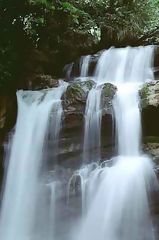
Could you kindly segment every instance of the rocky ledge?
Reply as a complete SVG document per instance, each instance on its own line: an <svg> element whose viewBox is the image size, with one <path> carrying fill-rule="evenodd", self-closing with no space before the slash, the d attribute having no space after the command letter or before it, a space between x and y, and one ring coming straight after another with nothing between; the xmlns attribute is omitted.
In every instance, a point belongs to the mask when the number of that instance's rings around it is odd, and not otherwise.
<svg viewBox="0 0 159 240"><path fill-rule="evenodd" d="M70 83L65 94L64 93L63 100L65 113L70 114L83 114L85 109L86 102L89 91L94 87L95 87L95 82L91 79L90 79L86 81L82 81L78 80L74 82ZM140 105L142 110L144 110L147 108L154 107L156 108L156 110L159 105L159 81L152 81L148 83L145 83L142 87L139 92L140 98ZM103 115L112 113L111 109L112 107L112 101L115 94L117 90L116 86L110 83L106 83L102 85L101 106L103 111Z"/></svg>
<svg viewBox="0 0 159 240"><path fill-rule="evenodd" d="M69 113L74 113L78 114L79 113L83 114L85 107L86 102L89 91L94 87L95 87L95 83L92 78L85 81L81 81L77 79L77 80L70 82L66 92L63 97L63 104L65 112ZM144 84L139 92L141 100L140 105L142 109L145 109L151 106L152 107L158 107L159 105L159 81L155 80L157 81L152 81ZM40 90L55 87L59 86L58 85L58 80L54 78L50 75L42 75L38 74L33 76L28 80L28 86L27 84L26 89L35 90ZM102 88L102 97L101 102L102 104L103 114L105 113L106 114L112 112L110 111L112 104L112 100L117 90L116 86L110 83L106 83L101 86Z"/></svg>
<svg viewBox="0 0 159 240"><path fill-rule="evenodd" d="M66 114L84 114L87 98L88 94L91 89L95 87L95 82L92 80L90 79L86 81L78 81L80 80L70 83L70 85L68 87L66 92L63 97L64 110ZM111 113L112 101L117 89L117 87L110 83L106 83L98 87L102 87L101 102L102 106L103 114L107 114Z"/></svg>
<svg viewBox="0 0 159 240"><path fill-rule="evenodd" d="M63 126L61 134L60 144L59 148L61 152L60 157L60 162L68 163L68 165L76 165L77 161L79 162L81 158L84 126L83 117L85 110L88 94L91 89L95 87L95 83L92 78L85 81L77 80L69 83L68 87L62 98L65 119L63 122ZM159 136L159 121L158 123L159 115L159 81L153 81L143 85L139 93L141 100L143 134L143 138L153 136L153 143L148 140L144 144L144 150L151 154L155 161L157 160L156 165L157 167L159 156L159 141L155 139ZM115 138L112 134L114 125L112 119L112 101L117 91L117 87L109 83L106 83L100 86L102 88L101 101L101 105L103 114L102 123L101 150L102 159L109 159L115 153L114 144ZM14 99L3 97L5 101L1 100L0 111L0 142L2 147L5 137L10 130L14 126L16 119L16 99L14 95ZM35 90L39 90L58 86L58 80L53 78L49 75L37 75L30 83L30 89ZM3 153L1 146L0 150ZM2 153L1 158L2 160Z"/></svg>
<svg viewBox="0 0 159 240"><path fill-rule="evenodd" d="M151 81L153 82L145 83L140 91L141 103L141 107L144 108L148 108L146 107L151 106L158 107L159 105L159 81Z"/></svg>

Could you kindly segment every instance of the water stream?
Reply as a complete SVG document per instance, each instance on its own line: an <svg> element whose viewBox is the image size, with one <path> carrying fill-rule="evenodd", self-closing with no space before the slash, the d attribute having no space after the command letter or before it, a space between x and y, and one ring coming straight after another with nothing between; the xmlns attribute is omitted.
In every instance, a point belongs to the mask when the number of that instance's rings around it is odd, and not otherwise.
<svg viewBox="0 0 159 240"><path fill-rule="evenodd" d="M112 167L99 165L93 172L86 177L87 185L87 193L84 188L84 193L89 201L87 205L86 215L82 218L80 232L78 228L78 236L74 239L90 240L103 239L114 240L154 240L155 236L149 206L150 184L151 188L155 187L156 179L150 159L141 153L140 145L141 131L141 127L138 91L142 83L146 82L151 78L153 79L152 65L153 53L153 47L148 47L117 49L110 49L104 52L99 60L96 71L97 80L97 84L103 82L110 82L116 84L118 89L115 97L113 103L116 126L117 143L118 147L118 156L112 159ZM92 100L89 111L95 105ZM97 189L93 192L88 189Z"/></svg>
<svg viewBox="0 0 159 240"><path fill-rule="evenodd" d="M66 88L66 84L61 83L59 87L51 90L41 91L17 91L18 109L18 114L15 132L13 139L13 143L10 156L5 185L1 209L0 222L0 235L2 240L23 240L30 239L37 234L33 232L36 219L36 208L41 187L40 173L42 165L42 161L45 159L44 152L45 140L51 112L56 115L54 123L56 127L55 135L56 136L58 131L61 114L57 111L57 104ZM57 127L58 122L58 129Z"/></svg>
<svg viewBox="0 0 159 240"><path fill-rule="evenodd" d="M85 113L85 120L84 137L83 156L83 161L85 164L90 162L99 161L100 159L100 155L101 135L101 121L102 117L101 102L101 93L102 89L101 85L96 87L92 88L89 92L87 99Z"/></svg>
<svg viewBox="0 0 159 240"><path fill-rule="evenodd" d="M80 77L83 78L90 76L89 75L89 65L91 57L92 56L88 55L86 56L82 56L80 60Z"/></svg>
<svg viewBox="0 0 159 240"><path fill-rule="evenodd" d="M155 176L151 159L142 152L141 145L141 122L139 90L144 83L153 79L153 72L152 68L153 62L154 46L133 48L129 47L117 49L111 48L103 52L98 61L94 75L95 86L89 91L86 104L84 120L83 161L82 167L70 173L67 168L58 172L56 168L51 172L45 167L46 161L48 138L53 141L52 151L53 161L57 161L58 151L58 145L63 111L61 102L61 98L67 87L67 83L61 82L57 88L40 91L17 91L18 109L18 116L6 173L0 219L0 234L1 240L105 240L157 240L149 203L151 196L151 192L158 184ZM102 107L101 102L103 83L111 83L117 86L117 91L112 103L115 119L117 154L111 159L101 162L101 135ZM88 78L90 55L82 59L81 78ZM70 79L71 64L68 73Z"/></svg>

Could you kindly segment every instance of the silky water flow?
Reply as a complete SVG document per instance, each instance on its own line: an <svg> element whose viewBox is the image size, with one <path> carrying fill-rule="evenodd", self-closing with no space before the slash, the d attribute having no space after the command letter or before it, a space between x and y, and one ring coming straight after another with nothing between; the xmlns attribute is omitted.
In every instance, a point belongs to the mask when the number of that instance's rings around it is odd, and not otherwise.
<svg viewBox="0 0 159 240"><path fill-rule="evenodd" d="M83 152L83 162L82 167L74 172L67 182L62 183L62 179L49 180L49 176L44 177L42 169L46 151L46 138L49 134L54 142L53 152L58 152L58 141L63 110L60 98L68 86L62 81L57 88L40 91L17 91L18 109L18 115L10 153L7 167L0 214L0 240L7 240L92 240L156 240L156 236L149 202L152 189L159 188L150 158L141 152L141 122L139 98L139 90L144 83L154 79L152 70L154 46L130 48L130 47L118 49L112 48L103 52L98 61L94 75L95 86L90 91L87 98L85 113ZM112 83L118 88L113 101L113 107L116 129L116 142L118 155L101 163L101 132L102 110L101 102L103 83ZM71 219L69 215L73 209L70 193L73 187L73 198L79 189L81 201L81 214ZM90 58L88 55L82 62L81 77L87 77ZM66 192L66 197L59 201L59 191ZM61 211L61 219L56 215ZM59 235L57 231L64 233ZM64 191L62 186L66 186Z"/></svg>
<svg viewBox="0 0 159 240"><path fill-rule="evenodd" d="M139 104L139 88L147 81L153 80L153 73L152 69L154 46L148 46L146 47L130 48L130 47L118 49L111 48L102 54L98 62L95 74L96 85L99 86L104 83L112 83L117 86L117 91L113 102L113 106L116 125L116 141L118 148L118 155L111 160L111 167L107 164L97 164L96 168L91 171L87 171L88 175L83 175L82 181L85 183L82 189L82 199L84 200L85 210L84 214L78 226L78 233L76 229L73 234L73 239L92 240L103 239L112 240L155 240L156 236L152 221L150 207L149 209L150 190L159 188L150 158L142 153L140 144L141 138L141 124ZM94 102L91 100L89 109L87 111L93 113ZM85 127L85 142L87 138L87 132L93 133L93 127L90 131ZM85 117L85 126L89 125L90 120ZM85 169L89 169L90 165L82 167L81 172ZM98 97L95 94L94 99ZM93 138L89 139L91 143Z"/></svg>
<svg viewBox="0 0 159 240"><path fill-rule="evenodd" d="M44 239L51 240L54 236L50 229L50 226L53 216L50 219L50 213L48 212L53 210L53 203L50 204L50 210L41 199L43 198L44 190L49 187L43 183L40 177L42 162L45 158L43 155L44 153L45 139L49 124L49 119L52 113L54 123L56 127L54 133L54 137L58 136L58 132L60 129L61 113L62 107L60 103L61 97L67 86L62 81L58 87L53 89L41 91L17 91L18 110L18 114L9 161L4 187L0 217L0 236L1 240L21 240ZM39 216L45 218L45 223L42 221L46 226L40 225ZM54 193L54 188L52 185L51 189ZM50 201L54 201L53 196ZM36 208L40 206L39 210ZM39 225L37 228L37 221ZM41 206L43 209L41 212Z"/></svg>

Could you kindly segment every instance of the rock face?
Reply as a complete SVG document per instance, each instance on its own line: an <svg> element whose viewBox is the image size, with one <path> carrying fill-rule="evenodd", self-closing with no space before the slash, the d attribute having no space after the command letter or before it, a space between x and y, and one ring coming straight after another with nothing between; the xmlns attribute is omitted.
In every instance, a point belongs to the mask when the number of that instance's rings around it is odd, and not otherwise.
<svg viewBox="0 0 159 240"><path fill-rule="evenodd" d="M43 89L57 87L58 85L58 80L53 78L51 75L37 74L35 75L34 75L30 78L29 79L27 82L27 84L26 88L32 90L41 90Z"/></svg>
<svg viewBox="0 0 159 240"><path fill-rule="evenodd" d="M142 116L142 122L143 132L143 136L159 136L159 126L158 122L159 116L159 81L154 81L144 84L144 85L140 91L141 102Z"/></svg>
<svg viewBox="0 0 159 240"><path fill-rule="evenodd" d="M69 114L65 114L64 119L62 126L59 142L58 165L69 168L75 168L80 167L83 159L82 157L83 150L84 128L84 119L82 114L77 114L71 113ZM103 116L102 121L101 143L101 159L104 160L109 159L113 156L115 152L114 145L114 136L112 136L112 128L113 130L112 121L112 116L109 114ZM50 151L52 151L51 148Z"/></svg>
<svg viewBox="0 0 159 240"><path fill-rule="evenodd" d="M151 136L152 137L148 137L146 142L143 144L143 148L144 152L150 156L153 161L154 167L156 173L158 178L159 178L159 138L158 138Z"/></svg>
<svg viewBox="0 0 159 240"><path fill-rule="evenodd" d="M70 166L76 168L81 163L83 147L82 145L84 132L84 116L87 97L90 90L95 87L95 83L91 78L86 81L77 80L73 82L69 82L69 85L65 93L62 98L63 107L64 109L63 124L60 137L59 148L59 155L58 160L59 164L68 167ZM159 81L156 81L147 83L142 87L140 91L142 115L143 137L149 137L153 136L153 146L149 141L145 142L144 149L151 154L154 159L159 159L159 145L155 138L159 136L159 125L158 121L159 117ZM114 144L115 140L115 136L113 134L114 130L114 122L112 118L112 101L117 90L117 87L110 83L106 83L102 85L101 104L103 114L102 121L101 146L101 156L103 160L108 159L115 154ZM7 97L3 96L0 100L0 135L1 153L4 140L7 134L15 124L17 107L16 106L16 96L11 96ZM58 80L49 75L36 75L30 79L30 83L29 88L32 90L40 90L45 88L56 87L58 84ZM2 153L1 158L2 160Z"/></svg>
<svg viewBox="0 0 159 240"><path fill-rule="evenodd" d="M84 81L77 80L74 82L70 82L66 92L63 97L63 103L64 109L66 114L84 114L87 97L90 90L94 87L95 87L95 83L92 79L88 79L90 80ZM158 107L159 105L159 81L153 81L143 85L143 86L139 92L141 100L140 103L142 109L145 109L151 107ZM103 111L103 115L107 114L111 114L112 105L112 101L115 94L117 90L116 86L110 83L104 83L102 87L101 102L101 106Z"/></svg>
<svg viewBox="0 0 159 240"><path fill-rule="evenodd" d="M141 103L141 107L144 108L149 107L147 106L152 106L157 107L159 104L159 81L153 81L145 84L144 85L140 91Z"/></svg>
<svg viewBox="0 0 159 240"><path fill-rule="evenodd" d="M63 70L63 74L62 76L69 82L73 80L74 78L78 78L80 77L81 65L81 57L77 59L76 60L76 61L66 65ZM94 77L94 74L98 60L99 60L99 58L103 52L105 50L102 50L96 53L97 54L90 55L88 71L88 76L92 77L93 75Z"/></svg>
<svg viewBox="0 0 159 240"><path fill-rule="evenodd" d="M154 166L158 176L159 178L159 81L153 81L143 85L143 86L139 93L140 93L141 103L140 101L142 112L142 118L143 138L143 143L144 141L143 148L144 152L145 152L150 155L154 162Z"/></svg>
<svg viewBox="0 0 159 240"><path fill-rule="evenodd" d="M103 86L101 97L101 102L103 111L103 115L108 114L112 114L112 101L117 90L117 87L114 85L110 83L105 83Z"/></svg>
<svg viewBox="0 0 159 240"><path fill-rule="evenodd" d="M81 82L80 80L70 83L65 94L64 93L63 100L64 110L66 114L81 114L83 115L85 111L85 109L87 98L89 92L94 86L95 88L95 83L92 79L85 81ZM107 114L111 114L112 102L112 100L116 92L117 88L113 84L109 83L105 83L102 87L101 102L101 106L103 111L103 115Z"/></svg>
<svg viewBox="0 0 159 240"><path fill-rule="evenodd" d="M68 87L66 92L63 97L63 107L66 114L73 114L71 113L78 114L83 114L84 112L86 102L88 93L92 88L95 84L94 81L90 80L82 82L77 80L77 81L70 83L70 85Z"/></svg>

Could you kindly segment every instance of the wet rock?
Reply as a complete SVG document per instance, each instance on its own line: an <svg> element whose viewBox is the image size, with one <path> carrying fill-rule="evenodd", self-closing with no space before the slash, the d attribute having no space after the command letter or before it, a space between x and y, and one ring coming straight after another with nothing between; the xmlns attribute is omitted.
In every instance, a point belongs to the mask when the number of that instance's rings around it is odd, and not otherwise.
<svg viewBox="0 0 159 240"><path fill-rule="evenodd" d="M66 80L67 81L71 82L74 78L78 78L80 77L81 67L81 57L77 59L73 62L69 64L65 65L64 69L63 70L63 75L62 75ZM88 76L94 76L94 71L95 73L97 63L100 57L104 50L102 50L96 53L97 54L90 55L88 71ZM84 57L83 55L82 57Z"/></svg>
<svg viewBox="0 0 159 240"><path fill-rule="evenodd" d="M63 97L63 101L65 113L68 114L73 114L71 113L79 114L83 114L85 109L86 102L88 94L89 91L91 90L95 83L94 84L93 80L88 80L86 81L76 81L71 83L68 87L66 92Z"/></svg>
<svg viewBox="0 0 159 240"><path fill-rule="evenodd" d="M152 106L156 107L159 106L159 81L154 81L144 84L142 88L139 93L141 98L141 108L147 108L148 106Z"/></svg>
<svg viewBox="0 0 159 240"><path fill-rule="evenodd" d="M159 81L153 81L143 85L142 89L139 92L141 99L140 103L141 105L142 113L141 111L142 123L142 128L143 136L159 136L159 126L158 122L159 116Z"/></svg>
<svg viewBox="0 0 159 240"><path fill-rule="evenodd" d="M31 90L40 90L50 88L57 87L58 85L58 80L53 78L51 75L39 74L32 76L28 81L28 88Z"/></svg>
<svg viewBox="0 0 159 240"><path fill-rule="evenodd" d="M102 106L103 112L103 114L108 114L110 113L111 115L112 109L112 101L117 90L117 87L114 85L110 83L105 83L102 90L101 99Z"/></svg>
<svg viewBox="0 0 159 240"><path fill-rule="evenodd" d="M89 70L88 72L89 74L87 75L92 76L93 76L96 69L96 66L99 59L101 55L104 51L105 50L102 50L100 51L95 54L91 55L89 66Z"/></svg>
<svg viewBox="0 0 159 240"><path fill-rule="evenodd" d="M82 114L76 115L78 114L66 114L63 123L62 127L59 141L58 156L57 155L58 161L58 165L59 165L65 168L69 168L71 166L72 169L77 169L82 165L83 159L83 151L84 129L84 119ZM100 149L101 153L101 161L107 160L111 158L111 157L115 155L114 142L114 137L112 134L113 130L111 129L113 128L112 123L112 119L110 114L102 116L102 124L101 141L101 145ZM99 149L97 148L92 148L91 151L96 155ZM50 156L53 156L52 155L52 147L50 147ZM51 157L49 162L52 162L52 157Z"/></svg>
<svg viewBox="0 0 159 240"><path fill-rule="evenodd" d="M159 137L157 136L147 136L149 137L145 137L143 140L144 144L143 142L143 148L144 152L150 156L153 161L155 171L159 179Z"/></svg>
<svg viewBox="0 0 159 240"><path fill-rule="evenodd" d="M148 143L144 145L144 150L149 154L156 159L158 158L159 161L159 143ZM159 162L158 163L159 165Z"/></svg>
<svg viewBox="0 0 159 240"><path fill-rule="evenodd" d="M85 110L86 103L88 94L94 85L95 87L95 83L94 81L90 79L91 80L83 81L83 82L79 80L71 83L68 87L66 92L63 97L64 103L64 109L66 114L74 114L72 113L79 114L84 114ZM107 114L111 114L112 106L112 100L116 92L117 88L117 87L110 83L105 83L102 87L101 102L103 113L103 115Z"/></svg>

